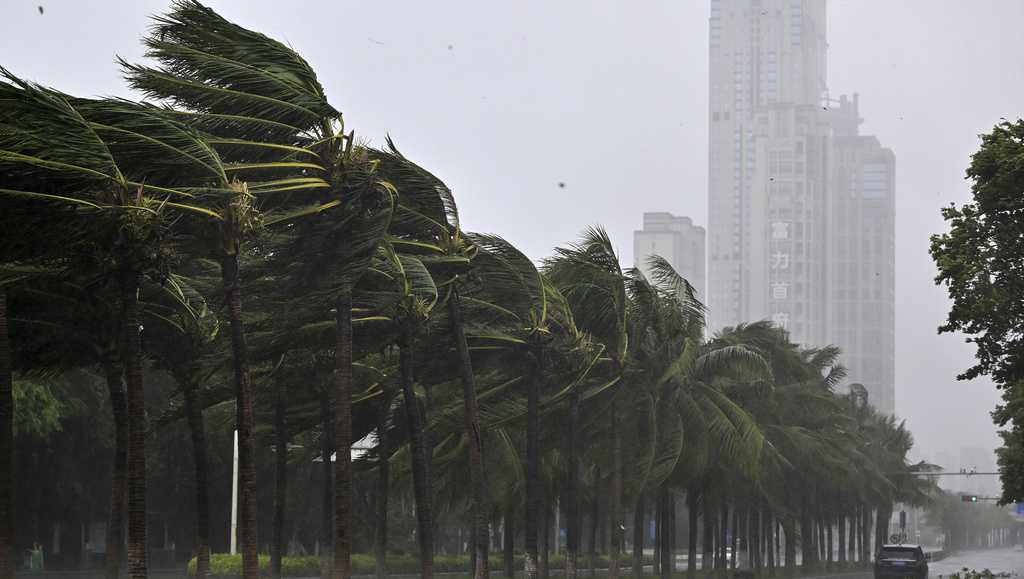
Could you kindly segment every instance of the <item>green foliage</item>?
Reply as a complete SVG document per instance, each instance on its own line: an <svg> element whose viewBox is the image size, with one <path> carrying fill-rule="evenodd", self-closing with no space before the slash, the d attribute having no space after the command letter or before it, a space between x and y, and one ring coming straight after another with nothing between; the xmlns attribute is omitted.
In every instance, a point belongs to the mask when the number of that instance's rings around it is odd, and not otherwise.
<svg viewBox="0 0 1024 579"><path fill-rule="evenodd" d="M49 386L35 382L16 380L14 384L13 392L14 398L14 432L16 437L30 437L40 439L44 439L52 434L62 430L61 419L62 412L61 404L52 393Z"/></svg>
<svg viewBox="0 0 1024 579"><path fill-rule="evenodd" d="M960 332L968 335L968 342L975 344L977 362L960 375L961 380L989 374L1002 390L1004 403L993 416L998 425L1008 426L999 458L1003 483L1002 503L1024 500L1024 449L1019 444L1024 438L1024 341L1024 304L1019 298L1024 282L1024 273L1019 264L1024 251L1024 200L1020 193L1024 188L1024 120L999 123L990 133L982 135L982 146L973 156L966 176L972 180L972 200L959 207L953 204L941 211L950 231L931 237L931 253L939 271L935 283L945 285L953 302L946 323L939 328L939 332Z"/></svg>

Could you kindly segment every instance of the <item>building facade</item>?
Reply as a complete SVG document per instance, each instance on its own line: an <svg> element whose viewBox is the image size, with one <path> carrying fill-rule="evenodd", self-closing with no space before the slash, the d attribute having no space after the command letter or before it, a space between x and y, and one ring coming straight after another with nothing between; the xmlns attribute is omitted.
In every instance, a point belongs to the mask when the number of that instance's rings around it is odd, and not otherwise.
<svg viewBox="0 0 1024 579"><path fill-rule="evenodd" d="M709 325L712 330L767 318L788 330L793 341L810 347L833 343L841 347L850 382L864 383L873 406L890 413L894 411L894 156L873 137L859 135L858 98L833 100L828 97L826 67L826 0L711 0L710 31L708 282Z"/></svg>
<svg viewBox="0 0 1024 579"><path fill-rule="evenodd" d="M704 301L706 293L705 275L706 233L703 227L694 225L689 217L677 216L664 212L643 213L643 228L634 232L634 265L650 279L650 271L647 265L647 258L653 255L658 255L666 259L696 290L698 299Z"/></svg>

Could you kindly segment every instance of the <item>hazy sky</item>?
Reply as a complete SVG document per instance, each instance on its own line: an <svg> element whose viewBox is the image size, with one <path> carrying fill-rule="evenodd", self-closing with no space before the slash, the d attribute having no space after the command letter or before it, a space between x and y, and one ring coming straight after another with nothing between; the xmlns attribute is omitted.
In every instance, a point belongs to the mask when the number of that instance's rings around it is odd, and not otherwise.
<svg viewBox="0 0 1024 579"><path fill-rule="evenodd" d="M706 225L707 165L707 0L578 0L494 2L436 0L428 2L209 0L225 16L290 43L313 64L333 103L345 113L347 126L375 144L391 134L403 152L440 175L455 191L466 229L502 234L536 259L574 238L587 224L603 224L616 239L623 262L632 263L632 235L645 211L672 211ZM1020 0L833 0L829 2L829 76L832 95L859 92L864 134L875 134L897 157L897 413L908 420L925 458L947 449L956 458L962 446L994 447L998 442L988 414L999 398L990 382L956 383L955 375L970 364L974 351L959 337L935 335L948 307L944 289L933 286L934 267L927 253L928 235L943 228L939 207L969 198L964 170L981 134L1002 118L1017 119L1024 108L1024 37L1018 33L1024 7ZM113 60L115 54L137 61L147 16L166 9L168 1L0 0L0 64L21 76L82 95L127 95Z"/></svg>

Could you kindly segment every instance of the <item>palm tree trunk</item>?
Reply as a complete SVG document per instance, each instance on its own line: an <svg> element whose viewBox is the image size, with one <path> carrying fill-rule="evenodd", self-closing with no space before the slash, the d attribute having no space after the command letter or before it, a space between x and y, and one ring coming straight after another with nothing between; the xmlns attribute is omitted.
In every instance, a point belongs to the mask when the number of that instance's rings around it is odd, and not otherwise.
<svg viewBox="0 0 1024 579"><path fill-rule="evenodd" d="M714 518L712 505L709 497L705 495L701 512L703 524L703 548L701 570L711 569L713 565L713 549L714 529L713 522Z"/></svg>
<svg viewBox="0 0 1024 579"><path fill-rule="evenodd" d="M665 484L662 488L664 495L664 542L662 546L662 555L661 574L664 579L670 579L675 571L675 530L676 522L674 497Z"/></svg>
<svg viewBox="0 0 1024 579"><path fill-rule="evenodd" d="M577 579L578 570L579 538L580 531L578 487L579 483L579 465L577 453L577 434L579 414L579 392L574 388L569 398L568 412L567 455L566 508L567 519L566 523L567 533L565 564L565 579Z"/></svg>
<svg viewBox="0 0 1024 579"><path fill-rule="evenodd" d="M698 522L699 512L698 495L695 487L690 487L687 491L688 528L687 555L687 578L694 579L696 572L697 551L699 529Z"/></svg>
<svg viewBox="0 0 1024 579"><path fill-rule="evenodd" d="M863 549L864 563L869 565L872 561L872 543L871 539L872 517L872 509L867 504L863 508L863 528L862 532L863 536Z"/></svg>
<svg viewBox="0 0 1024 579"><path fill-rule="evenodd" d="M125 507L127 491L127 460L128 436L127 405L123 382L123 367L109 358L103 362L112 410L115 432L115 444L108 519L106 528L105 567L107 579L118 579L123 553L125 517Z"/></svg>
<svg viewBox="0 0 1024 579"><path fill-rule="evenodd" d="M646 518L645 515L645 502L643 493L641 491L638 495L634 511L633 534L632 560L633 574L634 579L641 579L643 576L643 554Z"/></svg>
<svg viewBox="0 0 1024 579"><path fill-rule="evenodd" d="M510 502L507 507L503 519L503 532L502 536L503 542L503 558L504 576L510 578L514 577L515 570L514 557L515 525L514 526L515 507L513 502Z"/></svg>
<svg viewBox="0 0 1024 579"><path fill-rule="evenodd" d="M548 579L549 575L549 560L550 546L551 528L553 523L552 516L552 509L549 497L542 506L544 510L544 517L540 539L542 546L540 552L540 569L539 573L540 579Z"/></svg>
<svg viewBox="0 0 1024 579"><path fill-rule="evenodd" d="M469 441L470 479L472 490L471 517L474 530L472 547L475 557L473 572L475 579L489 579L487 527L487 515L489 508L486 479L484 475L482 439L483 435L480 424L474 372L465 334L461 299L457 286L453 286L452 293L449 303L449 312L454 341L459 356L467 437ZM527 539L529 552L529 533Z"/></svg>
<svg viewBox="0 0 1024 579"><path fill-rule="evenodd" d="M338 297L336 305L336 336L334 377L335 381L335 421L336 425L335 454L335 511L334 556L333 579L348 579L351 575L352 513L352 465L351 461L352 431L352 396L353 384L352 357L352 297L350 291L343 290Z"/></svg>
<svg viewBox="0 0 1024 579"><path fill-rule="evenodd" d="M589 548L588 567L590 576L596 576L598 544L598 528L600 524L599 500L596 494L592 499L590 504L591 508L591 512L589 520L590 524L589 535ZM600 479L600 472L598 472L596 479Z"/></svg>
<svg viewBox="0 0 1024 579"><path fill-rule="evenodd" d="M0 462L0 503L0 579L13 579L15 562L15 543L13 514L14 502L14 478L13 383L10 337L8 326L6 288L0 284Z"/></svg>
<svg viewBox="0 0 1024 579"><path fill-rule="evenodd" d="M729 507L727 502L723 500L721 507L721 513L719 535L720 539L719 543L720 547L719 560L718 568L722 569L727 569L728 524L729 520Z"/></svg>
<svg viewBox="0 0 1024 579"><path fill-rule="evenodd" d="M204 579L210 575L210 551L209 532L210 528L209 507L209 480L207 450L202 408L197 399L197 390L195 386L189 385L184 388L185 410L189 427L193 449L196 489L196 579Z"/></svg>
<svg viewBox="0 0 1024 579"><path fill-rule="evenodd" d="M623 491L622 468L622 449L621 430L618 418L617 406L613 404L611 408L613 468L609 511L611 522L609 533L610 537L609 554L609 566L608 575L609 579L618 579L620 572L620 552L622 548L624 537L624 515L622 511L622 495Z"/></svg>
<svg viewBox="0 0 1024 579"><path fill-rule="evenodd" d="M287 492L287 444L288 440L287 423L287 391L284 380L277 378L276 397L274 408L275 460L273 531L271 551L271 579L280 579L282 571L282 560L285 553L285 523Z"/></svg>
<svg viewBox="0 0 1024 579"><path fill-rule="evenodd" d="M831 518L826 518L826 535L825 539L826 547L826 558L829 563L832 563L834 559L833 554L833 527Z"/></svg>
<svg viewBox="0 0 1024 579"><path fill-rule="evenodd" d="M127 272L122 275L120 286L121 291L124 352L122 358L125 362L126 400L128 431L127 476L128 506L128 570L131 579L145 579L148 575L146 528L146 481L145 442L146 428L141 343L138 307L139 274L133 272Z"/></svg>
<svg viewBox="0 0 1024 579"><path fill-rule="evenodd" d="M851 562L859 563L863 563L863 546L862 519L863 521L862 506L856 505L851 520L851 526L850 530L851 538L851 543L855 551Z"/></svg>
<svg viewBox="0 0 1024 579"><path fill-rule="evenodd" d="M536 347L533 353L534 364L528 385L527 401L526 482L525 547L525 579L537 579L538 574L537 553L537 536L540 502L539 470L540 440L539 406L540 386L543 376L544 353L542 347Z"/></svg>
<svg viewBox="0 0 1024 579"><path fill-rule="evenodd" d="M844 564L847 558L846 535L846 520L845 515L839 515L838 520L837 534L838 546L838 557L837 559L839 563Z"/></svg>
<svg viewBox="0 0 1024 579"><path fill-rule="evenodd" d="M430 481L428 448L424 421L414 389L413 360L413 337L410 330L405 330L400 347L401 382L411 442L411 455L417 523L417 532L420 550L421 572L421 579L433 579L433 529L432 500L432 481Z"/></svg>
<svg viewBox="0 0 1024 579"><path fill-rule="evenodd" d="M795 522L791 515L786 515L782 522L782 526L785 537L785 567L791 575L796 569L796 553L797 535Z"/></svg>
<svg viewBox="0 0 1024 579"><path fill-rule="evenodd" d="M234 377L236 388L236 422L239 440L238 458L239 462L238 476L239 494L239 541L242 552L242 567L243 579L259 579L257 539L255 455L254 394L249 376L248 355L241 310L241 287L237 254L232 253L225 256L222 261L222 276L230 320Z"/></svg>
<svg viewBox="0 0 1024 579"><path fill-rule="evenodd" d="M334 482L334 468L332 462L332 457L335 453L334 445L336 441L335 430L335 416L329 391L325 388L321 393L321 424L322 488L322 501L320 539L321 551L321 577L328 578L333 572L333 540L335 511L333 507L335 487Z"/></svg>
<svg viewBox="0 0 1024 579"><path fill-rule="evenodd" d="M729 569L736 569L736 563L739 551L739 508L735 504L732 508L732 542L730 545L732 548L732 552L729 557Z"/></svg>
<svg viewBox="0 0 1024 579"><path fill-rule="evenodd" d="M390 472L390 449L387 428L387 419L392 398L386 392L378 420L377 430L378 446L377 489L375 550L376 564L376 579L386 579L387 575L386 563L388 538L388 511Z"/></svg>
<svg viewBox="0 0 1024 579"><path fill-rule="evenodd" d="M766 529L767 565L773 574L776 567L775 548L774 549L775 541L775 523L773 514L769 510L767 514Z"/></svg>

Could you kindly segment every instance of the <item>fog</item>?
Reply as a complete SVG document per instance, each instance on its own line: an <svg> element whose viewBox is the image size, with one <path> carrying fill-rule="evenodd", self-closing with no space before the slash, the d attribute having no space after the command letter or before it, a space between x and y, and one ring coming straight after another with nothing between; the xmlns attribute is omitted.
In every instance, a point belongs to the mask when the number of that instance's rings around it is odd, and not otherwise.
<svg viewBox="0 0 1024 579"><path fill-rule="evenodd" d="M707 224L708 1L704 0L646 1L571 0L496 4L473 2L283 2L210 0L210 4L230 19L288 41L313 63L332 101L344 111L348 128L379 145L389 133L405 154L431 168L455 190L467 229L501 234L536 258L573 239L587 224L602 223L617 241L623 263L632 264L632 235L645 211L668 211ZM943 229L939 207L969 198L964 170L981 134L1002 118L1022 116L1024 38L1017 29L1024 13L1020 0L832 0L829 4L829 83L833 96L859 92L863 134L874 134L897 155L897 413L907 420L917 440L917 456L930 459L945 449L955 457L962 446L996 447L997 437L988 415L999 395L988 380L959 384L954 377L972 362L973 350L961 337L935 334L949 306L943 289L933 286L934 267L927 253L928 235ZM0 5L0 61L18 75L77 94L127 95L113 56L140 59L139 37L150 15L166 9L167 1L98 2L4 0Z"/></svg>

